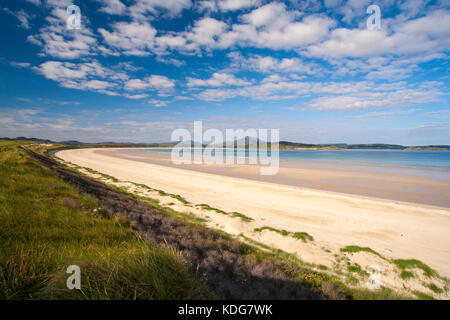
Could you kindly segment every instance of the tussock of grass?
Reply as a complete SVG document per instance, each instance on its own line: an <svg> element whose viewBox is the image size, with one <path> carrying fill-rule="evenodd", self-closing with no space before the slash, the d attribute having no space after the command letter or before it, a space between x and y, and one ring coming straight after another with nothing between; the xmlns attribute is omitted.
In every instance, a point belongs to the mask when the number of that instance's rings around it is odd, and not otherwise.
<svg viewBox="0 0 450 320"><path fill-rule="evenodd" d="M431 268L427 265L420 261L415 259L395 259L397 260L393 260L393 263L397 265L397 267L401 269L402 270L409 269L413 269L415 268L423 270L424 274L428 277L432 277L438 274Z"/></svg>
<svg viewBox="0 0 450 320"><path fill-rule="evenodd" d="M237 212L233 212L229 213L224 211L223 210L212 207L207 204L197 204L194 206L198 207L202 208L202 209L210 211L214 211L218 213L226 215L230 215L232 217L239 218L243 221L246 222L250 222L255 220L241 213Z"/></svg>
<svg viewBox="0 0 450 320"><path fill-rule="evenodd" d="M278 233L283 236L287 236L290 235L295 238L301 240L306 243L308 241L313 241L313 237L307 233L305 232L298 232L292 233L285 230L281 230L268 226L262 226L264 227L256 228L255 227L254 232L261 232L265 230L267 230Z"/></svg>
<svg viewBox="0 0 450 320"><path fill-rule="evenodd" d="M293 237L297 239L301 239L303 242L312 241L313 241L313 237L306 232L295 232L293 235Z"/></svg>
<svg viewBox="0 0 450 320"><path fill-rule="evenodd" d="M368 252L378 256L382 258L382 257L379 253L368 247L362 247L354 245L350 245L340 249L341 252L357 253L358 252Z"/></svg>
<svg viewBox="0 0 450 320"><path fill-rule="evenodd" d="M220 209L215 208L210 206L207 204L198 204L194 206L199 207L205 210L211 211L215 211L215 212L223 214L228 215L228 213Z"/></svg>
<svg viewBox="0 0 450 320"><path fill-rule="evenodd" d="M417 299L424 300L433 300L435 299L431 296L419 291L413 291L413 293L419 298Z"/></svg>
<svg viewBox="0 0 450 320"><path fill-rule="evenodd" d="M403 269L400 275L400 277L404 280L406 280L414 278L414 274L411 272L404 270Z"/></svg>
<svg viewBox="0 0 450 320"><path fill-rule="evenodd" d="M367 272L361 268L362 267L358 264L357 263L353 264L348 263L347 266L347 268L348 272L353 273L357 273L361 276L364 277L369 276L368 272Z"/></svg>
<svg viewBox="0 0 450 320"><path fill-rule="evenodd" d="M262 226L264 227L256 228L255 227L254 232L261 232L265 230L267 230L278 233L284 236L290 235L288 234L290 233L285 230L279 230L275 228L268 226Z"/></svg>
<svg viewBox="0 0 450 320"><path fill-rule="evenodd" d="M437 294L440 294L444 292L444 290L438 287L438 286L433 283L429 283L427 286L428 288Z"/></svg>
<svg viewBox="0 0 450 320"><path fill-rule="evenodd" d="M98 202L82 195L75 189L32 161L16 147L0 150L0 299L16 299L43 298L66 299L175 299L201 297L200 285L188 271L174 250L154 248L148 243L138 239L133 233L127 219L119 216L108 219L91 213L100 206ZM65 285L66 280L69 275L65 273L67 267L73 264L80 266L82 291L68 290Z"/></svg>
<svg viewBox="0 0 450 320"><path fill-rule="evenodd" d="M232 217L236 217L241 219L242 221L246 222L250 222L254 220L254 219L251 218L241 213L237 212L232 212L231 215Z"/></svg>

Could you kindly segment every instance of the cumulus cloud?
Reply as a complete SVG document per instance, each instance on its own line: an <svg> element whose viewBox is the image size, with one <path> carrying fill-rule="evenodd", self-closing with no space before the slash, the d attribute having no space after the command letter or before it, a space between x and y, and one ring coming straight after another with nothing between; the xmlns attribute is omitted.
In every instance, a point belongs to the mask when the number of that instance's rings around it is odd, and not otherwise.
<svg viewBox="0 0 450 320"><path fill-rule="evenodd" d="M116 49L121 49L125 54L136 55L147 55L151 53L166 54L168 50L177 50L183 53L190 53L194 52L200 54L202 50L210 51L216 49L226 49L236 46L266 48L281 50L300 49L310 44L316 43L324 39L335 24L333 20L325 16L320 15L304 16L301 12L294 10L288 10L285 4L274 2L260 7L239 16L239 22L233 23L225 22L209 16L203 17L197 20L183 31L163 33L156 35L156 30L146 22L121 22L113 25L114 32L107 31L103 28L99 29L105 41ZM229 2L230 7L233 2ZM219 2L223 5L227 4Z"/></svg>
<svg viewBox="0 0 450 320"><path fill-rule="evenodd" d="M392 27L393 32L385 28L379 31L364 29L356 29L338 28L332 31L329 39L317 44L313 44L307 48L306 53L310 56L318 58L335 58L356 57L354 58L377 56L385 54L420 54L426 52L438 52L450 49L450 11L446 10L437 10L423 17L416 19L398 23L393 22Z"/></svg>
<svg viewBox="0 0 450 320"><path fill-rule="evenodd" d="M203 0L196 3L197 8L200 11L209 11L213 12L218 11L234 11L251 8L255 7L261 4L263 2L260 0Z"/></svg>
<svg viewBox="0 0 450 320"><path fill-rule="evenodd" d="M20 22L19 27L23 28L24 29L30 29L30 25L29 20L31 20L33 17L22 9L16 12L14 12L7 8L3 8L3 12L4 10L6 13L11 15L17 18L19 21Z"/></svg>
<svg viewBox="0 0 450 320"><path fill-rule="evenodd" d="M167 95L175 86L175 82L165 76L157 75L152 75L142 79L130 79L127 73L102 66L98 61L94 60L90 62L76 63L56 61L47 61L32 69L41 74L47 78L56 81L61 87L83 90L89 90L113 96L117 96L121 95L130 99L140 99L147 98L149 90L155 91L161 96ZM128 93L131 90L133 94Z"/></svg>
<svg viewBox="0 0 450 320"><path fill-rule="evenodd" d="M25 0L28 2L33 4L37 6L41 5L41 0Z"/></svg>
<svg viewBox="0 0 450 320"><path fill-rule="evenodd" d="M102 28L98 29L99 33L102 35L104 40L112 50L120 50L122 54L129 55L144 56L150 54L152 49L154 46L154 38L157 30L147 23L143 23L133 22L129 23L125 22L119 22L112 25L113 31L111 32Z"/></svg>
<svg viewBox="0 0 450 320"><path fill-rule="evenodd" d="M174 89L176 83L165 76L157 75L153 75L143 79L131 79L126 81L124 85L124 89L128 91L135 91L148 92L149 90L158 91L158 96L163 97L168 96L170 92Z"/></svg>
<svg viewBox="0 0 450 320"><path fill-rule="evenodd" d="M69 17L64 7L56 7L51 10L51 14L46 19L47 25L41 28L38 34L28 36L28 41L43 48L42 49L41 56L51 56L64 59L72 59L95 54L98 49L96 37L93 33L87 26L89 22L84 15L81 22L83 27L79 30L68 30L66 27L66 19Z"/></svg>
<svg viewBox="0 0 450 320"><path fill-rule="evenodd" d="M318 64L310 61L306 62L302 59L297 57L291 58L278 58L268 55L263 56L261 55L250 55L246 57L237 52L233 52L227 55L231 60L230 68L233 70L249 70L264 73L281 73L290 74L294 73L300 76L303 75L311 75L320 76L328 74L330 72Z"/></svg>
<svg viewBox="0 0 450 320"><path fill-rule="evenodd" d="M309 105L310 108L318 110L353 110L379 108L387 108L413 106L436 101L442 94L437 87L437 84L429 84L425 83L415 88L411 88L403 86L394 90L390 90L386 88L374 86L369 90L354 92L350 95L346 94L333 96L327 96L314 99Z"/></svg>
<svg viewBox="0 0 450 320"><path fill-rule="evenodd" d="M56 81L61 87L70 88L81 90L90 90L110 95L120 95L115 91L110 90L119 87L119 83L128 77L124 74L119 74L110 69L104 67L97 61L75 64L75 63L56 61L47 61L36 67L34 67L34 70L49 79Z"/></svg>
<svg viewBox="0 0 450 320"><path fill-rule="evenodd" d="M198 79L190 77L187 78L187 87L211 87L232 86L244 86L252 84L245 80L236 78L235 76L231 74L215 72L210 78L205 80L201 79Z"/></svg>
<svg viewBox="0 0 450 320"><path fill-rule="evenodd" d="M97 0L102 3L102 8L99 10L112 15L121 15L125 13L127 8L120 0Z"/></svg>
<svg viewBox="0 0 450 320"><path fill-rule="evenodd" d="M144 21L151 17L158 17L165 14L170 17L174 17L179 15L185 9L189 9L192 5L191 0L137 0L134 4L129 7L129 13L132 18L137 21Z"/></svg>

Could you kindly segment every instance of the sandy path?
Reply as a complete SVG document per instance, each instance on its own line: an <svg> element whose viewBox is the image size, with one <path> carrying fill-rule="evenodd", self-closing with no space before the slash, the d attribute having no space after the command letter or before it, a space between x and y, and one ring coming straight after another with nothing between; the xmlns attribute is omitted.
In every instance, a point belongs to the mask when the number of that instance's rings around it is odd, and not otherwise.
<svg viewBox="0 0 450 320"><path fill-rule="evenodd" d="M449 209L347 195L229 177L168 167L136 161L120 159L111 155L99 154L93 149L59 151L57 155L63 160L113 176L119 179L140 183L172 193L181 195L194 204L205 203L224 210L241 212L257 220L263 221L265 225L296 232L305 231L314 236L316 240L327 243L333 248L337 248L352 244L369 247L389 257L420 259L445 276L450 277L450 213Z"/></svg>

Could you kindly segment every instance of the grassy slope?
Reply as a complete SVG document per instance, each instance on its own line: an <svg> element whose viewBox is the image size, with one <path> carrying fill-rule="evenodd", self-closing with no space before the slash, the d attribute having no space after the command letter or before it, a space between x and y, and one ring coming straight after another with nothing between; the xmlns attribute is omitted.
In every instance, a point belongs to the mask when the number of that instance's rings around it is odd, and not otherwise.
<svg viewBox="0 0 450 320"><path fill-rule="evenodd" d="M0 142L0 299L58 298L67 299L172 299L203 297L201 286L188 271L174 250L153 247L148 243L137 238L133 233L127 221L119 218L109 219L92 215L93 209L100 206L97 202L81 194L75 189L32 161L15 146L15 142ZM65 272L67 267L73 264L80 266L81 272L82 291L66 289L65 283L68 276Z"/></svg>

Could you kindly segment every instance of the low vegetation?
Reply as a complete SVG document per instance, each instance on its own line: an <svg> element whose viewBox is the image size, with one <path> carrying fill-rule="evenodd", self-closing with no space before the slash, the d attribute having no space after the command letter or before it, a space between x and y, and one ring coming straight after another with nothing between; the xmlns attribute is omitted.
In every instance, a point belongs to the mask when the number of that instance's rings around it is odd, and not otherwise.
<svg viewBox="0 0 450 320"><path fill-rule="evenodd" d="M355 253L360 252L367 252L378 256L382 258L383 258L379 253L368 247L362 247L354 245L350 245L340 249L341 252Z"/></svg>
<svg viewBox="0 0 450 320"><path fill-rule="evenodd" d="M409 271L403 270L402 270L400 274L400 277L404 280L413 279L415 277L413 273Z"/></svg>
<svg viewBox="0 0 450 320"><path fill-rule="evenodd" d="M427 265L420 261L415 259L396 259L398 260L393 260L393 263L399 268L403 271L407 269L421 269L427 277L435 276L436 272L431 268Z"/></svg>
<svg viewBox="0 0 450 320"><path fill-rule="evenodd" d="M301 240L306 243L308 241L313 241L313 237L306 232L294 232L296 233L289 232L285 230L281 230L268 226L262 226L264 227L256 228L255 227L254 232L261 232L265 230L267 230L278 233L283 236L288 236L290 235L295 238Z"/></svg>
<svg viewBox="0 0 450 320"><path fill-rule="evenodd" d="M312 241L313 241L313 237L306 232L295 232L293 235L294 238L302 240L303 242Z"/></svg>

